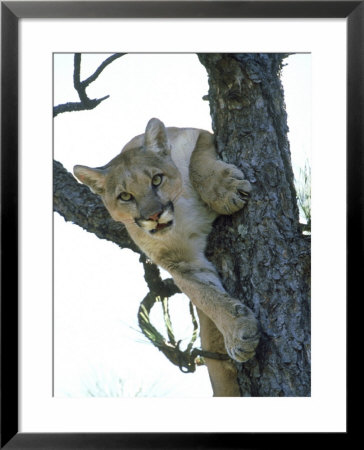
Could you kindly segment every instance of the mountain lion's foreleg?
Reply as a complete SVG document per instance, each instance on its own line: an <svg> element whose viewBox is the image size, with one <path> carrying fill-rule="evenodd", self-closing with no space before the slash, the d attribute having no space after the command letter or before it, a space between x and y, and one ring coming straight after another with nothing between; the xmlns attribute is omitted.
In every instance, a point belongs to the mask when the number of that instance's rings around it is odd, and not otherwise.
<svg viewBox="0 0 364 450"><path fill-rule="evenodd" d="M190 299L194 304L199 309L213 321L223 336L226 350L230 357L235 360L241 362L247 361L254 356L255 349L259 341L258 323L251 310L236 299L231 298L225 291L222 286L214 267L206 260L202 260L194 263L188 262L179 262L174 264L174 267L169 266L169 270L176 284Z"/></svg>
<svg viewBox="0 0 364 450"><path fill-rule="evenodd" d="M237 380L237 371L234 363L230 360L221 360L210 358L203 356L207 366L214 396L217 397L240 397L240 389ZM197 309L200 325L200 333L202 349L209 352L222 354L226 354L223 336L219 331L214 324L201 310Z"/></svg>
<svg viewBox="0 0 364 450"><path fill-rule="evenodd" d="M223 215L232 214L244 207L251 191L251 186L249 182L244 179L244 174L235 166L224 162L218 159L215 148L213 135L207 132L202 131L199 136L192 154L190 162L190 178L194 187L200 195L203 201L209 205L216 212Z"/></svg>

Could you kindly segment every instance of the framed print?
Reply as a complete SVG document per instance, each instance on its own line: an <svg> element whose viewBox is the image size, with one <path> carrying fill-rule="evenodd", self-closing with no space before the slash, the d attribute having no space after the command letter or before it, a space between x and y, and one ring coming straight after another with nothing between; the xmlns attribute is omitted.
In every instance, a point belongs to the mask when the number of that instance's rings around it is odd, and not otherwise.
<svg viewBox="0 0 364 450"><path fill-rule="evenodd" d="M2 81L1 156L1 448L9 448L194 448L235 448L260 446L266 438L308 439L311 433L335 433L338 439L348 437L346 409L346 302L362 267L359 240L362 227L363 71L363 2L185 1L8 2L1 2ZM148 234L162 234L175 224L177 189L162 206L170 167L139 175L133 188L125 181L114 208L105 179L117 165L113 158L130 139L144 151L169 153L168 138L184 152L195 134L194 148L214 131L221 164L239 165L240 182L250 192L244 176L255 186L255 199L250 199L250 218L243 210L244 223L227 215L213 224L220 237L206 250L221 276L206 262L196 283L190 270L186 279L169 264L178 289L154 268L117 222L113 221L89 189L75 181L70 172L101 196L111 215L129 226L148 227ZM287 196L296 195L292 181L285 184L282 173L292 173L286 123L278 118L293 115L292 103L299 114L288 135L292 146L307 147L312 154L312 284L308 282L311 262L310 236L299 247L290 231L299 208L291 212ZM224 309L214 319L225 340L226 355L204 338L197 340L194 314L199 313L202 324L209 313L200 297L222 295L216 309L224 300L222 284L238 298L248 298L244 316L259 315L260 326L252 317L249 327L257 331L248 340L249 351L229 343L234 325L219 321ZM239 395L227 391L212 362L225 356L245 363L229 366L240 379ZM105 254L82 242L85 233L71 236L53 211L99 236ZM139 326L157 348L150 358L146 348L121 343L119 335ZM246 165L227 150L234 147L234 135L245 142L238 152L242 161L254 141L262 153ZM166 299L180 290L193 297L198 311L171 306ZM150 298L159 299L166 338L153 327ZM134 295L138 321L134 326L125 309L119 309L119 285L127 301ZM194 168L194 189L204 198L211 185L203 185L206 166ZM137 253L120 263L105 239ZM90 384L83 377L84 361L99 361ZM175 332L174 317L190 315L191 328ZM284 76L297 63L291 101ZM147 207L138 196L146 177L151 178ZM131 218L115 208L131 208L132 203L141 210ZM312 312L299 295L300 291L312 292ZM250 255L250 261L228 257L235 246L235 253ZM174 366L156 371L168 355ZM281 211L278 222L268 206L279 205ZM142 286L143 275L130 282L141 266L148 286ZM215 218L216 201L209 203L208 215ZM263 269L275 283L264 286ZM211 186L220 170L215 158ZM236 126L223 129L227 115ZM311 358L310 331L312 326L312 379L309 369ZM271 154L279 148L281 167ZM195 367L204 357L209 369ZM287 92L284 105L280 76ZM275 76L265 79L267 66ZM259 208L259 202L267 202L263 214ZM250 109L243 123L236 120ZM270 236L262 243L255 235ZM282 379L273 365L281 365ZM179 370L180 379L167 369ZM110 367L110 359L123 362ZM156 380L146 387L144 379ZM268 224L278 223L276 232ZM311 226L310 214L304 226ZM192 243L196 231L188 235Z"/></svg>

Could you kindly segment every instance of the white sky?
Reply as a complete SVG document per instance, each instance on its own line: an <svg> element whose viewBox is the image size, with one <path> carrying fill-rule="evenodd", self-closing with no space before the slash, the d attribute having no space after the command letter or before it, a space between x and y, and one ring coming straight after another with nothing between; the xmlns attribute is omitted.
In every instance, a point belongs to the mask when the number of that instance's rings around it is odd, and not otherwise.
<svg viewBox="0 0 364 450"><path fill-rule="evenodd" d="M133 396L142 388L142 395L154 396L191 397L212 396L206 368L200 366L194 374L183 374L160 353L139 331L136 317L139 304L147 292L141 265L136 254L128 250L121 250L114 244L99 239L55 214L54 229L54 293L55 351L54 355L55 395L81 397L89 395L102 396ZM61 114L54 119L54 155L70 172L75 164L98 166L105 164L120 151L124 144L135 135L143 132L150 117L158 117L168 126L190 126L212 130L208 102L201 100L208 90L206 72L194 54L131 54L114 61L87 90L89 98L102 97L109 93L110 97L92 111ZM283 78L290 131L289 135L295 168L303 165L310 152L311 102L311 57L303 54L290 56L283 71ZM54 70L54 104L78 100L72 84L73 70L73 54L55 55ZM172 321L177 339L190 338L191 330L187 301L179 295L172 298ZM82 78L87 78L107 55L85 55L82 60ZM152 317L159 330L161 325L156 306Z"/></svg>

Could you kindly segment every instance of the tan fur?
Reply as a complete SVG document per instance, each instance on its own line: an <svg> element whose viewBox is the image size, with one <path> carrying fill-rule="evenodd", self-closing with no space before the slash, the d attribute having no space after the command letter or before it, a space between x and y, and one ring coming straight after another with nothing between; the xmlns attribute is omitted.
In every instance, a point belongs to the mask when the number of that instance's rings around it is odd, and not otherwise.
<svg viewBox="0 0 364 450"><path fill-rule="evenodd" d="M197 307L200 319L202 348L211 352L225 352L236 361L243 362L253 357L259 340L257 322L252 312L238 300L232 298L225 292L215 268L204 256L207 238L213 221L220 214L232 214L245 206L251 187L239 169L217 159L213 135L203 130L188 128L165 128L162 122L152 118L147 125L145 133L132 139L116 157L102 168L94 169L83 166L74 166L75 176L100 196L113 219L124 223L131 237L144 253L154 262L170 272L175 282ZM233 362L206 358L214 396L239 396L240 392L236 379L236 370Z"/></svg>

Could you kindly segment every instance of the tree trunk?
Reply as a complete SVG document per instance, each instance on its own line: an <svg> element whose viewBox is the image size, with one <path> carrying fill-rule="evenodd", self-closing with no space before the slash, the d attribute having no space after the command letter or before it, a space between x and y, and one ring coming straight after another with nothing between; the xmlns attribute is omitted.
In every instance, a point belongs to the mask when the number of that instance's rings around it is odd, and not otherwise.
<svg viewBox="0 0 364 450"><path fill-rule="evenodd" d="M254 188L247 208L233 216L223 216L217 220L209 240L207 255L218 269L226 289L231 295L244 301L255 313L260 322L262 336L255 358L243 364L238 364L239 382L243 396L310 396L310 238L301 232L287 136L288 127L280 76L284 54L199 54L199 60L206 68L209 79L209 99L213 128L220 157L227 162L235 164L243 171Z"/></svg>

